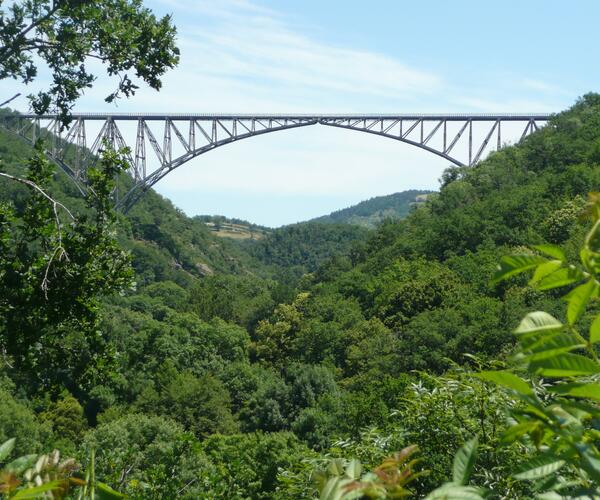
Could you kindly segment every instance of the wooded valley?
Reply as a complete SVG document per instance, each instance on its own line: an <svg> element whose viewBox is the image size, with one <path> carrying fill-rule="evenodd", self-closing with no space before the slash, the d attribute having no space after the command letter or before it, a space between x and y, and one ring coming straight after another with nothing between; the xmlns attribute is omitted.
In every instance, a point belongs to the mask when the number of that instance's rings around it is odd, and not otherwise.
<svg viewBox="0 0 600 500"><path fill-rule="evenodd" d="M600 95L590 93L517 145L505 147L472 168L451 167L443 173L441 188L400 220L385 220L371 230L346 223L310 222L274 230L258 240L232 240L215 236L200 218L190 218L152 190L126 215L113 211L110 197L115 186L127 182L120 154L108 151L89 177L96 195L80 196L69 179L46 159L41 148L32 149L10 132L0 131L0 170L36 183L59 205L25 183L0 178L0 437L0 464L33 453L33 458L56 449L80 463L79 471L51 469L56 478L83 476L91 467L110 495L124 494L134 498L402 498L410 492L431 498L529 498L547 492L585 499L600 495L598 348L599 341L600 203L597 192L600 185ZM0 475L0 492L11 497L22 485L19 468L13 466Z"/></svg>

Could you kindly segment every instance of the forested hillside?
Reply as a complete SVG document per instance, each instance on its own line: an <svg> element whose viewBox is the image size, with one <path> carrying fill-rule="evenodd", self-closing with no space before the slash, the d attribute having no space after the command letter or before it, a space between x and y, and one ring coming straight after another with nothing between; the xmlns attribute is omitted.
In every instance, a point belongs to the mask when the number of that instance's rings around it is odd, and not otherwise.
<svg viewBox="0 0 600 500"><path fill-rule="evenodd" d="M40 324L8 320L15 297L0 301L4 318L0 331L32 342L26 357L2 341L0 373L0 442L16 437L16 454L50 452L54 447L88 467L91 450L95 450L96 477L132 498L311 498L349 485L369 498L393 498L392 490L420 468L430 473L415 477L410 489L422 496L446 482L464 495L430 498L476 498L484 487L492 498L527 498L558 485L527 481L545 476L537 469L549 463L558 482L592 490L597 479L597 431L586 433L575 459L562 445L575 436L557 424L555 435L544 428L555 417L532 396L534 389L549 406L556 397L538 375L558 376L539 363L557 353L587 348L587 363L598 362L592 341L576 342L557 336L551 352L538 353L526 381L506 372L519 360L512 332L529 311L545 311L561 321L581 321L586 332L599 309L597 299L565 315L565 302L555 290L534 289L516 272L544 264L537 281L557 270L565 260L585 257L586 275L564 268L562 285L589 278L591 287L583 305L596 296L594 238L584 239L591 221L580 217L589 193L600 188L600 95L590 94L516 146L506 147L472 168L453 168L445 171L440 192L402 220L387 221L373 231L348 225L310 224L291 226L256 242L250 250L214 237L201 221L190 220L152 192L127 216L116 219L120 246L131 253L136 285L122 286L120 293L105 293L90 313L98 313L97 339L82 338L74 327L55 323L51 314ZM24 221L35 225L29 188L1 179L3 207L14 207L13 230L29 238ZM1 170L13 172L33 153L10 135L0 135ZM56 174L47 189L68 208L85 210L66 178ZM589 428L597 409L584 401L560 420L571 429ZM525 394L524 399L472 375L475 371L504 369L504 384ZM93 350L100 341L106 355L100 363L90 354L93 372L83 370L76 354ZM521 260L505 261L507 281L491 281L501 257L513 253L525 253ZM65 362L49 373L44 370L45 348L59 354L63 348ZM555 255L550 263L524 248L545 243L564 247L564 256L553 247L538 247ZM44 309L43 292L33 302L19 301L19 311ZM421 463L406 465L407 445L418 445ZM353 457L367 470L379 466L378 475L363 475ZM581 365L568 376L597 373ZM540 331L529 325L530 350ZM504 434L516 421L520 426L510 439ZM11 237L4 221L0 243ZM409 471L403 476L385 476L392 471ZM539 458L536 444L549 452ZM509 408L523 409L507 419ZM13 265L4 258L3 273ZM332 457L342 459L325 468Z"/></svg>
<svg viewBox="0 0 600 500"><path fill-rule="evenodd" d="M270 232L266 237L255 243L246 246L249 252L266 265L281 272L285 271L300 276L305 273L315 271L320 265L334 257L340 257L347 256L358 244L367 238L367 229L349 224L329 224L314 222L305 222L281 227Z"/></svg>
<svg viewBox="0 0 600 500"><path fill-rule="evenodd" d="M413 208L423 202L432 191L422 190L408 190L389 195L374 197L368 200L363 201L353 206L336 211L328 215L319 217L313 220L313 222L326 223L345 223L354 224L370 228L374 228L386 219L401 219L407 216Z"/></svg>
<svg viewBox="0 0 600 500"><path fill-rule="evenodd" d="M214 237L202 221L187 217L168 200L151 190L133 208L126 216L121 216L118 227L121 243L131 252L139 283L168 280L187 285L192 278L219 273L252 274L262 272L260 263L243 252L232 242ZM4 171L14 174L22 173L27 159L33 151L16 135L0 129L0 160ZM57 171L52 180L51 190L58 194L62 202L74 211L84 210L83 199L75 186L62 171ZM3 182L1 195L3 200L11 200L22 206L27 189L14 183Z"/></svg>

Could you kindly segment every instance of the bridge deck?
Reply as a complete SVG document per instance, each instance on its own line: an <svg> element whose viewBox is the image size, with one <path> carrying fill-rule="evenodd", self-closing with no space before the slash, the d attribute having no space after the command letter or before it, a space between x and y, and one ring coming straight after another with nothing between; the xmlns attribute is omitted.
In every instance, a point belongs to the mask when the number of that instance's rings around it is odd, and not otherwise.
<svg viewBox="0 0 600 500"><path fill-rule="evenodd" d="M553 115L548 113L533 113L463 114L410 114L394 113L372 114L266 114L251 114L247 113L241 114L218 113L214 114L208 113L189 114L175 113L168 114L148 113L72 113L73 119L96 120L105 120L109 117L118 120L164 120L169 119L174 120L205 120L260 119L264 120L269 119L333 120L358 119L378 120L387 119L417 120L474 121L490 121L494 120L511 121L526 121L531 120L546 121ZM22 118L33 119L55 119L56 115L19 114Z"/></svg>

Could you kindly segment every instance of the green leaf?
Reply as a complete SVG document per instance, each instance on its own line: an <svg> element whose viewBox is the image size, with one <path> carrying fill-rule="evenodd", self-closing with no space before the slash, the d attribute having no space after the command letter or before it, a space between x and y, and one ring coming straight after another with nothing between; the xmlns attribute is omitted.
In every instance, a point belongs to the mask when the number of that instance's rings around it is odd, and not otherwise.
<svg viewBox="0 0 600 500"><path fill-rule="evenodd" d="M560 469L566 464L565 460L559 459L554 455L547 455L537 456L523 464L519 468L521 472L514 474L514 478L520 480L533 480L548 476L548 475L552 474Z"/></svg>
<svg viewBox="0 0 600 500"><path fill-rule="evenodd" d="M546 335L529 345L525 342L521 342L523 349L527 352L532 352L524 357L529 362L535 361L551 357L580 348L584 348L586 346L577 342L572 335L565 333L558 333L556 334Z"/></svg>
<svg viewBox="0 0 600 500"><path fill-rule="evenodd" d="M533 286L542 279L550 274L554 272L562 266L562 262L559 260L553 260L539 265L536 269L533 276L529 282L529 285Z"/></svg>
<svg viewBox="0 0 600 500"><path fill-rule="evenodd" d="M484 491L478 487L458 485L453 483L445 483L445 484L431 492L424 500L482 500Z"/></svg>
<svg viewBox="0 0 600 500"><path fill-rule="evenodd" d="M512 426L507 430L503 434L501 440L504 443L512 443L518 439L522 436L534 431L539 427L540 423L539 421L535 421L527 421L521 422Z"/></svg>
<svg viewBox="0 0 600 500"><path fill-rule="evenodd" d="M360 491L346 493L347 486L352 483L352 480L336 476L330 478L320 494L320 500L349 500L355 498L360 498L362 495Z"/></svg>
<svg viewBox="0 0 600 500"><path fill-rule="evenodd" d="M600 419L600 409L596 402L579 399L570 399L566 401L563 401L561 407L566 411L576 416L579 420L586 419L590 417Z"/></svg>
<svg viewBox="0 0 600 500"><path fill-rule="evenodd" d="M530 370L541 376L552 377L564 377L588 375L592 375L600 372L600 365L586 357L579 355L567 353L558 355L553 357L531 362L529 366Z"/></svg>
<svg viewBox="0 0 600 500"><path fill-rule="evenodd" d="M568 396L578 397L597 400L600 401L600 384L594 383L571 383L569 384L562 384L551 387L548 391L558 394Z"/></svg>
<svg viewBox="0 0 600 500"><path fill-rule="evenodd" d="M566 298L568 303L567 314L568 323L571 325L575 324L584 312L590 299L598 294L598 285L594 279L590 279L589 281L577 287L568 294Z"/></svg>
<svg viewBox="0 0 600 500"><path fill-rule="evenodd" d="M559 261L566 262L566 257L563 250L559 247L554 245L548 244L542 244L540 245L533 246L533 248L544 254L559 260Z"/></svg>
<svg viewBox="0 0 600 500"><path fill-rule="evenodd" d="M4 461L7 458L14 448L16 440L15 438L11 438L5 442L1 445L0 446L0 462Z"/></svg>
<svg viewBox="0 0 600 500"><path fill-rule="evenodd" d="M533 391L527 382L519 377L508 371L484 371L473 375L484 380L489 381L516 391L521 394L528 395L533 394Z"/></svg>
<svg viewBox="0 0 600 500"><path fill-rule="evenodd" d="M598 315L594 319L590 328L590 337L589 339L590 343L594 344L595 343L600 342L600 315Z"/></svg>
<svg viewBox="0 0 600 500"><path fill-rule="evenodd" d="M585 241L584 246L594 253L600 253L600 219L595 221L594 225L587 235Z"/></svg>
<svg viewBox="0 0 600 500"><path fill-rule="evenodd" d="M582 272L575 268L571 267L567 268L561 268L545 277L536 284L536 288L541 291L557 288L575 283L581 280L585 277Z"/></svg>
<svg viewBox="0 0 600 500"><path fill-rule="evenodd" d="M331 477L327 482L325 486L322 490L320 496L320 500L338 500L342 498L342 494L340 486L340 478L336 476L337 477Z"/></svg>
<svg viewBox="0 0 600 500"><path fill-rule="evenodd" d="M562 489L568 489L576 485L576 481L567 481L558 474L554 474L536 481L535 488L536 491L544 491L545 493L535 495L535 500L565 500L558 492ZM579 500L584 500L580 498Z"/></svg>
<svg viewBox="0 0 600 500"><path fill-rule="evenodd" d="M453 482L457 484L464 485L468 483L470 475L474 466L477 456L478 438L474 437L462 446L455 455L453 463Z"/></svg>
<svg viewBox="0 0 600 500"><path fill-rule="evenodd" d="M18 458L13 461L6 466L6 470L11 471L17 474L20 474L35 464L38 455L34 454L30 454Z"/></svg>
<svg viewBox="0 0 600 500"><path fill-rule="evenodd" d="M352 459L347 466L345 472L347 477L351 478L352 479L359 479L362 471L362 469L360 461L356 459Z"/></svg>
<svg viewBox="0 0 600 500"><path fill-rule="evenodd" d="M342 476L344 473L344 460L339 458L338 458L331 460L328 466L327 470L331 475Z"/></svg>
<svg viewBox="0 0 600 500"><path fill-rule="evenodd" d="M95 489L96 497L100 500L115 500L125 498L125 495L121 493L114 490L107 485L101 482L95 482Z"/></svg>
<svg viewBox="0 0 600 500"><path fill-rule="evenodd" d="M497 268L497 270L492 279L493 284L498 282L536 267L540 264L547 262L547 259L536 255L523 254L521 255L503 256Z"/></svg>
<svg viewBox="0 0 600 500"><path fill-rule="evenodd" d="M559 493L555 491L545 491L547 492L540 493L535 496L536 500L564 500L565 497Z"/></svg>
<svg viewBox="0 0 600 500"><path fill-rule="evenodd" d="M521 335L518 340L521 347L524 352L536 352L544 350L547 348L552 348L571 345L577 345L577 342L570 333L559 331L552 332L546 333L545 332L529 335Z"/></svg>
<svg viewBox="0 0 600 500"><path fill-rule="evenodd" d="M558 320L549 314L543 311L536 311L528 314L525 317L521 322L515 331L516 334L529 334L533 333L559 331L563 328L563 324Z"/></svg>
<svg viewBox="0 0 600 500"><path fill-rule="evenodd" d="M600 457L587 445L579 445L578 447L580 452L582 468L587 472L590 477L594 479L597 483L600 482Z"/></svg>
<svg viewBox="0 0 600 500"><path fill-rule="evenodd" d="M10 498L14 500L29 499L34 499L44 497L44 493L62 489L64 485L64 481L60 480L50 481L39 486L29 488L19 491Z"/></svg>

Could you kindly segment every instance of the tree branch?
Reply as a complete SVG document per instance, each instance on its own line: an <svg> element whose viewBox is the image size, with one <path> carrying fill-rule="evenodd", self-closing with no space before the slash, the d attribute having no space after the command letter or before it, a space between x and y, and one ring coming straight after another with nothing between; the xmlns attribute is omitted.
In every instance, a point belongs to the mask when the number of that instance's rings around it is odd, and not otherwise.
<svg viewBox="0 0 600 500"><path fill-rule="evenodd" d="M59 207L66 211L73 221L75 218L69 209L46 193L42 188L35 183L27 179L19 178L3 172L0 172L0 176L4 177L23 184L33 189L39 193L51 203L53 209L54 217L57 229L57 235L58 243L53 252L46 266L41 286L41 287L47 300L48 285L49 281L48 275L52 264L55 260L65 258L68 260L68 256L62 242L62 226L58 212Z"/></svg>
<svg viewBox="0 0 600 500"><path fill-rule="evenodd" d="M9 103L21 95L21 93L18 93L14 95L14 96L7 100L1 103L0 102L0 107L7 105Z"/></svg>
<svg viewBox="0 0 600 500"><path fill-rule="evenodd" d="M38 26L45 21L49 19L59 10L61 6L61 2L57 1L51 9L43 16L39 18L34 21L26 28L19 33L15 38L15 43L11 46L7 46L1 49L0 50L0 59L5 59L11 56L16 52L17 48L14 46L22 43L21 41L30 31Z"/></svg>
<svg viewBox="0 0 600 500"><path fill-rule="evenodd" d="M28 179L24 179L17 177L11 175L0 171L0 176L7 178L26 185L32 188L37 191L41 194L49 201L53 204L54 208L59 207L66 211L73 221L75 218L68 208L50 196L41 188L36 184Z"/></svg>

